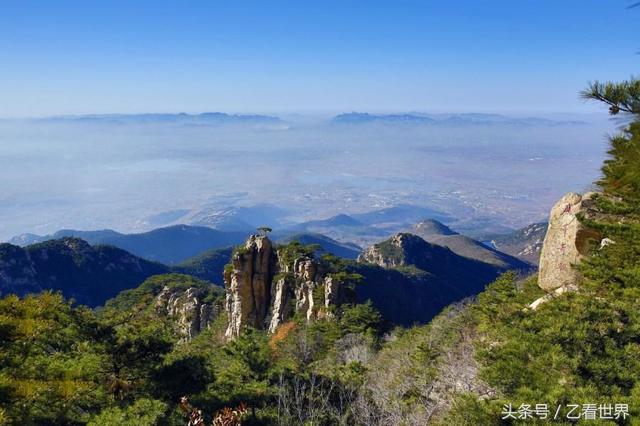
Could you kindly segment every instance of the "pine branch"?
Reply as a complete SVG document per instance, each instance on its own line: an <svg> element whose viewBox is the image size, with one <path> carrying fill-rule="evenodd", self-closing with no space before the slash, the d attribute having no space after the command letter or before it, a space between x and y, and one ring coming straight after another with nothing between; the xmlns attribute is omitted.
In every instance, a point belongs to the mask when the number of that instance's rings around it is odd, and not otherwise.
<svg viewBox="0 0 640 426"><path fill-rule="evenodd" d="M588 89L581 92L581 96L586 99L599 101L609 105L609 112L613 115L623 112L634 114L640 114L640 80L632 78L631 80L618 83L607 82L603 83L597 81L590 84Z"/></svg>

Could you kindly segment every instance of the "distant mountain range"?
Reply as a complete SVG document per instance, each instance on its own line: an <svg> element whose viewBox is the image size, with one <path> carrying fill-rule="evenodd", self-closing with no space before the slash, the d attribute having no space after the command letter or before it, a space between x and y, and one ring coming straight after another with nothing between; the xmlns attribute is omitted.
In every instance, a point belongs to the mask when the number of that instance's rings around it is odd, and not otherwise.
<svg viewBox="0 0 640 426"><path fill-rule="evenodd" d="M438 210L421 206L405 204L371 211L366 213L348 214L341 214L325 219L307 221L288 227L279 229L275 232L278 236L290 233L316 233L326 235L339 241L349 241L364 246L388 237L395 233L406 229L416 223L429 218L447 222L453 220L451 216Z"/></svg>
<svg viewBox="0 0 640 426"><path fill-rule="evenodd" d="M481 125L505 125L528 126L569 126L584 125L588 123L575 120L557 120L535 117L511 117L498 114L471 113L449 114L430 114L416 113L394 114L375 114L354 112L337 115L330 121L335 124L362 124L373 123L435 125L456 126Z"/></svg>
<svg viewBox="0 0 640 426"><path fill-rule="evenodd" d="M182 225L169 226L171 227L159 228L145 233L129 234L124 234L111 230L86 231L70 230L62 230L50 235L42 236L31 234L23 234L8 241L12 244L24 246L44 241L70 237L80 238L93 245L100 244L111 245L127 251L137 256L170 265L179 263L202 253L206 250L224 248L242 243L250 232L239 232L221 231L205 227Z"/></svg>
<svg viewBox="0 0 640 426"><path fill-rule="evenodd" d="M49 117L38 120L44 122L62 122L85 123L124 124L160 124L164 123L175 124L202 125L237 124L260 124L285 126L286 122L277 117L273 116L253 114L230 114L219 112L207 112L198 114L176 113L155 113L133 114L101 114Z"/></svg>
<svg viewBox="0 0 640 426"><path fill-rule="evenodd" d="M351 216L358 221L370 225L383 226L387 224L401 224L414 223L427 218L435 219L443 222L447 222L453 219L450 215L441 211L432 208L416 205L404 204L400 204L395 206L371 211L364 213L352 214Z"/></svg>
<svg viewBox="0 0 640 426"><path fill-rule="evenodd" d="M333 254L346 259L356 259L362 250L362 248L352 243L342 243L321 234L309 233L299 233L280 238L276 242L280 244L285 244L296 241L304 245L320 245L320 253L324 252Z"/></svg>
<svg viewBox="0 0 640 426"><path fill-rule="evenodd" d="M426 116L411 114L397 114L377 115L366 113L353 112L349 113L345 113L335 116L332 120L333 123L340 124L354 124L378 122L399 123L406 123L425 124L434 123L436 120Z"/></svg>
<svg viewBox="0 0 640 426"><path fill-rule="evenodd" d="M98 114L55 116L36 119L40 122L51 123L124 124L152 124L211 125L240 124L271 127L281 129L289 129L289 124L279 117L271 115L251 114L231 114L220 112L206 112L197 114L181 113L153 113L131 114ZM559 120L537 117L512 117L499 114L477 113L467 113L431 114L416 112L384 114L375 114L364 112L351 112L335 115L330 122L334 124L357 124L374 123L459 126L476 125L509 125L532 126L562 126L583 125L588 123L578 120Z"/></svg>
<svg viewBox="0 0 640 426"><path fill-rule="evenodd" d="M139 257L169 265L182 265L208 253L215 253L243 243L248 235L255 232L255 227L251 227L245 231L222 231L206 227L185 225L177 225L168 227L160 228L144 233L124 234L111 230L83 231L73 230L61 230L49 235L42 236L33 234L23 234L13 238L8 243L23 247L46 241L70 237L79 238L86 241L92 245L111 245L127 251ZM355 259L362 248L352 243L342 243L319 233L291 231L275 232L273 237L278 242L288 242L296 240L304 244L319 244L325 252L329 252L341 257ZM210 279L199 274L199 278ZM217 283L221 275L216 275Z"/></svg>

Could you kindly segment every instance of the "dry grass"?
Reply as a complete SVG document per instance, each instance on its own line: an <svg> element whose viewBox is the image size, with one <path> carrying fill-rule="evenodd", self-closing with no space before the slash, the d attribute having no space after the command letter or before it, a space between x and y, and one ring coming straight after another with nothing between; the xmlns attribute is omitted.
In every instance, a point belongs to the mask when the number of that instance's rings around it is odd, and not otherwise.
<svg viewBox="0 0 640 426"><path fill-rule="evenodd" d="M284 341L288 336L297 326L295 322L289 321L279 326L269 340L269 347L274 351L276 350L280 342Z"/></svg>

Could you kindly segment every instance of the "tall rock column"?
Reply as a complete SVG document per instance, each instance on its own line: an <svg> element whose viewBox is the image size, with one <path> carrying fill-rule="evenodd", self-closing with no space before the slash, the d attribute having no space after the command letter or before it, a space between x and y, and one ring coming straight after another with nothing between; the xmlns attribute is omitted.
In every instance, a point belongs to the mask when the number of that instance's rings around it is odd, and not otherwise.
<svg viewBox="0 0 640 426"><path fill-rule="evenodd" d="M271 284L276 263L276 258L272 243L267 237L254 235L248 239L243 249L236 251L232 259L231 268L225 272L226 300L226 308L229 318L229 323L225 335L230 338L238 335L244 326L250 326L261 330L265 325L265 319L269 310L271 294Z"/></svg>
<svg viewBox="0 0 640 426"><path fill-rule="evenodd" d="M297 284L295 291L296 301L296 311L300 311L305 312L306 320L312 320L314 309L314 301L313 292L316 286L317 264L313 259L303 257L295 260L294 263L294 274Z"/></svg>
<svg viewBox="0 0 640 426"><path fill-rule="evenodd" d="M579 279L579 274L573 266L577 264L589 253L591 242L595 240L599 241L601 237L598 231L585 227L576 216L580 214L591 219L596 213L594 197L595 193L591 192L582 196L575 193L568 193L557 202L551 210L548 228L544 241L541 253L538 277L538 285L543 289L549 291L564 287L571 287L576 285Z"/></svg>

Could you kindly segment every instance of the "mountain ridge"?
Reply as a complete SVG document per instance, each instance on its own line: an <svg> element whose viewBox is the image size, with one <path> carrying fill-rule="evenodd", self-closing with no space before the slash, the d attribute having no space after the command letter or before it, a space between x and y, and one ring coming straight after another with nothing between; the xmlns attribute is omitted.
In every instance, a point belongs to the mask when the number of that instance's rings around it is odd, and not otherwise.
<svg viewBox="0 0 640 426"><path fill-rule="evenodd" d="M198 255L207 250L232 246L241 243L250 232L219 231L211 228L187 225L173 225L152 230L147 232L130 234L124 234L111 230L88 231L68 230L61 230L49 235L36 238L26 239L20 236L12 238L9 243L26 241L30 244L67 237L75 237L83 239L91 244L107 244L115 246L146 259L167 264L176 264Z"/></svg>
<svg viewBox="0 0 640 426"><path fill-rule="evenodd" d="M426 241L437 245L447 247L457 254L469 258L492 264L504 270L517 270L523 272L533 271L535 267L533 264L490 247L481 242L464 235L459 234L443 224L433 219L429 219L421 222L413 226L409 231L413 234L418 235Z"/></svg>
<svg viewBox="0 0 640 426"><path fill-rule="evenodd" d="M577 120L555 120L537 117L512 117L499 114L475 113L430 114L414 112L406 113L384 114L373 114L365 112L352 112L335 115L331 120L331 123L341 125L352 125L378 123L387 124L437 125L442 126L504 125L521 126L581 126L589 123Z"/></svg>
<svg viewBox="0 0 640 426"><path fill-rule="evenodd" d="M51 240L31 245L24 248L6 243L0 244L0 293L4 295L12 293L23 295L30 293L38 293L44 290L61 291L66 297L75 299L78 303L90 306L97 306L122 291L136 286L149 277L155 275L169 272L169 268L164 265L142 259L116 247L105 245L92 246L85 241L78 238L67 237L57 240Z"/></svg>

